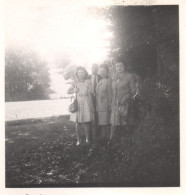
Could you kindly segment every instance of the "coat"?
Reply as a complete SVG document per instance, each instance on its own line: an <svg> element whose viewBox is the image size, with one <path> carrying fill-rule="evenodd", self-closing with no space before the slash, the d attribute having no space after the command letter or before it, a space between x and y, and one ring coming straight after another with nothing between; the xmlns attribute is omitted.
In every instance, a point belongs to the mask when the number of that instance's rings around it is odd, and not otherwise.
<svg viewBox="0 0 186 195"><path fill-rule="evenodd" d="M108 79L102 78L104 79L101 79L97 86L96 91L96 111L99 112L109 112L109 111L111 104L111 98L110 87L111 89L110 83Z"/></svg>

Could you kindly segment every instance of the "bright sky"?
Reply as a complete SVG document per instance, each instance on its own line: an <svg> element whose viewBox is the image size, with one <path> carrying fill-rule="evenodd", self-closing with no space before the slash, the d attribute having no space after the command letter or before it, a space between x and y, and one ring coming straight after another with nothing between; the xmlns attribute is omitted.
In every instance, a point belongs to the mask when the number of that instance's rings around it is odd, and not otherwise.
<svg viewBox="0 0 186 195"><path fill-rule="evenodd" d="M101 19L94 15L91 15L88 11L87 7L58 6L48 7L32 7L18 6L6 7L6 12L5 23L6 27L5 31L6 47L15 47L20 46L25 49L30 48L38 52L38 54L51 64L54 64L56 58L68 54L70 57L73 63L80 65L89 66L93 63L100 63L106 59L110 48L110 41L112 40L113 34L108 29L110 23Z"/></svg>

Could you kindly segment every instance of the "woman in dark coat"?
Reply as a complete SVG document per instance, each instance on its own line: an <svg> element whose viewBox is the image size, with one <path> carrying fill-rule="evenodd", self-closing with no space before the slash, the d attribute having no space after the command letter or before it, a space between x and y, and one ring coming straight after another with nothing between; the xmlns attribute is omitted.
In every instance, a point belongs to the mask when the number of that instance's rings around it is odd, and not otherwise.
<svg viewBox="0 0 186 195"><path fill-rule="evenodd" d="M123 62L117 62L116 64L116 68L117 78L113 80L112 85L112 96L111 115L111 128L110 139L114 139L113 138L115 135L115 131L121 129L123 132L123 128L126 124L127 115L128 111L128 103L131 97L132 98L134 96L135 92L135 85L133 77L130 73L126 71L126 68Z"/></svg>

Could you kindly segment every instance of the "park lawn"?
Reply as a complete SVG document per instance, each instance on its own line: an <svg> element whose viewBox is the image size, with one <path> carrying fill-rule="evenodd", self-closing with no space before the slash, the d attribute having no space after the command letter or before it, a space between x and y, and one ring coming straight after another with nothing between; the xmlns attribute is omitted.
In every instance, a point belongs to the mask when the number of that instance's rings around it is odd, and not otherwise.
<svg viewBox="0 0 186 195"><path fill-rule="evenodd" d="M88 186L175 186L179 186L179 155L173 145L170 149L170 144L166 143L159 145L153 143L147 147L145 151L141 150L139 146L140 142L135 139L135 131L126 131L123 137L109 144L106 141L99 139L89 144L84 143L80 146L76 146L76 139L74 123L69 121L69 116L61 116L39 119L34 119L6 122L6 187L57 187ZM83 135L83 131L80 133Z"/></svg>

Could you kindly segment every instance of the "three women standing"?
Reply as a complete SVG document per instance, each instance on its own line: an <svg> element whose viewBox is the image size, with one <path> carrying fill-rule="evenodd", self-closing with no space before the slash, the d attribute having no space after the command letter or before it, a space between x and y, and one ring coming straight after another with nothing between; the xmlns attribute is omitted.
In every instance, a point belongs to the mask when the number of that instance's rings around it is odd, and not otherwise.
<svg viewBox="0 0 186 195"><path fill-rule="evenodd" d="M128 109L128 105L129 101L133 96L135 92L135 85L134 80L132 74L128 73L125 66L122 62L116 62L116 68L117 78L112 80L108 78L108 70L106 66L102 65L99 68L99 73L102 78L99 82L96 89L96 107L94 109L91 93L91 82L88 78L88 74L86 70L82 67L78 67L76 71L77 83L72 84L72 85L68 91L68 94L77 93L78 109L76 113L72 114L70 120L76 122L77 144L78 146L80 143L79 127L81 123L85 129L86 138L86 142L90 142L90 123L95 120L95 115L94 111L95 109L98 117L98 124L100 131L101 137L113 139L115 135L116 131L119 131L118 126L123 132L123 128L126 124ZM110 123L111 125L111 132L110 129Z"/></svg>

